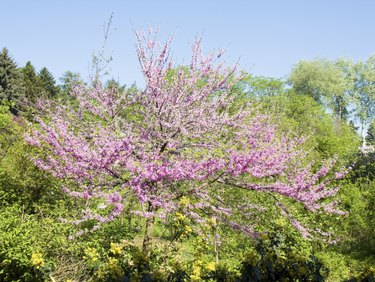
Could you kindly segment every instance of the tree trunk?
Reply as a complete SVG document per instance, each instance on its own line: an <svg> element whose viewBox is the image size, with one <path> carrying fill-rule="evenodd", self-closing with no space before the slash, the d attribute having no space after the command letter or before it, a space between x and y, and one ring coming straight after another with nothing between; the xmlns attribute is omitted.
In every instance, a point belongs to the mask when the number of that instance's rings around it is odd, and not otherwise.
<svg viewBox="0 0 375 282"><path fill-rule="evenodd" d="M150 257L151 252L152 248L152 239L154 224L155 217L154 215L152 216L147 218L146 223L142 249L143 251L147 256L148 257ZM149 203L148 212L154 212L155 210L151 203Z"/></svg>

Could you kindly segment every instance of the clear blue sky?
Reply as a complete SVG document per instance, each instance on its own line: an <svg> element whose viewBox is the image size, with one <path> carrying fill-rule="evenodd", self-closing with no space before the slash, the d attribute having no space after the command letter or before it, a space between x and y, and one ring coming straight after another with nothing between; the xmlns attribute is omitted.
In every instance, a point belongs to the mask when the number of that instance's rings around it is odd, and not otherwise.
<svg viewBox="0 0 375 282"><path fill-rule="evenodd" d="M206 52L216 48L223 48L227 50L226 56L229 63L240 60L241 68L256 75L281 78L285 78L297 61L318 58L334 59L342 57L363 61L375 52L375 1L371 0L322 0L298 1L284 0L264 1L174 0L135 0L131 1L109 0L67 0L63 1L41 0L0 0L1 13L0 20L0 48L7 47L15 60L22 66L30 60L37 69L45 66L58 78L67 70L81 73L85 79L88 75L89 63L94 50L99 50L103 42L103 26L113 11L114 15L111 34L106 49L107 55L112 55L114 60L111 66L112 76L127 85L137 80L137 84L142 85L134 47L136 43L132 29L150 26L160 28L162 38L170 34L175 34L173 56L177 62L185 62L189 59L190 45L196 35L203 34L203 48Z"/></svg>

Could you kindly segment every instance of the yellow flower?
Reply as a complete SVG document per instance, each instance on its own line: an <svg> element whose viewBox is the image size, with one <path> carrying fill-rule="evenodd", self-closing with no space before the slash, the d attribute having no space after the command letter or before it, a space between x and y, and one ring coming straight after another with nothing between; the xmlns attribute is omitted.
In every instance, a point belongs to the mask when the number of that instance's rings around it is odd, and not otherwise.
<svg viewBox="0 0 375 282"><path fill-rule="evenodd" d="M115 258L111 258L111 256L108 260L108 265L109 263L110 268L116 267L118 262L119 261Z"/></svg>
<svg viewBox="0 0 375 282"><path fill-rule="evenodd" d="M39 268L44 266L44 260L42 256L42 254L38 253L33 253L31 259L31 261L32 265L36 266L37 269L39 269Z"/></svg>
<svg viewBox="0 0 375 282"><path fill-rule="evenodd" d="M279 218L275 220L276 225L278 225L280 227L284 227L286 224L285 220L283 218Z"/></svg>
<svg viewBox="0 0 375 282"><path fill-rule="evenodd" d="M95 248L88 248L84 250L84 252L86 256L82 257L85 259L89 259L92 262L96 262L100 257L100 256L98 252Z"/></svg>
<svg viewBox="0 0 375 282"><path fill-rule="evenodd" d="M115 255L121 255L122 253L123 246L120 244L115 243L111 243L110 252Z"/></svg>
<svg viewBox="0 0 375 282"><path fill-rule="evenodd" d="M214 271L215 269L215 262L211 262L206 265L206 269L209 271Z"/></svg>
<svg viewBox="0 0 375 282"><path fill-rule="evenodd" d="M201 260L197 260L194 262L194 266L202 266L203 262Z"/></svg>
<svg viewBox="0 0 375 282"><path fill-rule="evenodd" d="M191 277L193 281L196 280L194 281L199 281L201 276L201 267L196 265L194 265Z"/></svg>
<svg viewBox="0 0 375 282"><path fill-rule="evenodd" d="M184 207L190 204L190 201L187 197L183 196L182 196L179 202L182 207Z"/></svg>
<svg viewBox="0 0 375 282"><path fill-rule="evenodd" d="M118 260L115 258L111 258L111 256L108 260L108 268L110 272L112 278L113 277L120 277L121 275L121 269L118 264Z"/></svg>
<svg viewBox="0 0 375 282"><path fill-rule="evenodd" d="M182 221L183 220L186 218L184 215L178 212L176 212L176 215L175 213L177 219Z"/></svg>
<svg viewBox="0 0 375 282"><path fill-rule="evenodd" d="M185 225L184 228L186 233L191 233L192 232L192 228L188 225Z"/></svg>

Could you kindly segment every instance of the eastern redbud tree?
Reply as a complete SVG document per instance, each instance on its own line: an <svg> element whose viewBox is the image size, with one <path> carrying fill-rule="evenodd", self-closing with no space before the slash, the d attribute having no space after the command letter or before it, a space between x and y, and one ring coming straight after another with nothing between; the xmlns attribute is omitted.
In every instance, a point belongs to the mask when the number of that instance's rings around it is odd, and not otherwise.
<svg viewBox="0 0 375 282"><path fill-rule="evenodd" d="M232 214L245 214L250 204L244 197L242 203L227 201L226 194L234 189L254 191L267 194L275 199L280 210L306 237L309 231L297 221L279 199L285 197L302 204L307 210L337 212L334 201L327 200L336 194L339 189L329 186L331 180L339 178L342 174L332 172L334 161L329 161L322 165L302 161L307 155L300 145L303 141L281 133L266 115L260 114L249 104L237 102L236 86L242 80L235 67L229 67L224 64L221 51L204 56L201 51L201 40L197 39L192 47L192 56L188 65L176 66L170 56L170 39L164 45L157 41L155 32L136 32L137 42L137 55L145 81L144 89L130 93L96 83L92 86L78 85L71 94L77 102L70 105L54 105L50 102L42 102L45 116L35 117L38 124L26 137L29 143L43 148L43 157L34 159L37 166L74 185L67 185L62 189L71 196L84 199L86 206L80 219L74 222L78 224L89 220L95 222L93 229L97 229L102 223L111 221L123 213L125 204L135 195L140 204L138 213L147 218L143 249L149 252L151 245L151 229L155 216L164 217L178 208L181 199L185 199L187 216L198 222L208 215L218 221L249 234L254 234L252 223L237 220Z"/></svg>

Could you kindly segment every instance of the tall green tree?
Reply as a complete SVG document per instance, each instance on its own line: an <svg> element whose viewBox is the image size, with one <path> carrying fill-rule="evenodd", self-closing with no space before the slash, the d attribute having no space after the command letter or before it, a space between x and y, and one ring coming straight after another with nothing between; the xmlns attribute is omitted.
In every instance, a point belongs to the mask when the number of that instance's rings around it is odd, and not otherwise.
<svg viewBox="0 0 375 282"><path fill-rule="evenodd" d="M296 136L308 136L306 143L306 150L314 149L315 153L314 158L324 158L336 156L343 160L347 160L351 158L360 144L358 136L352 128L344 122L334 118L325 111L324 107L308 94L297 93L292 89L288 89L285 82L281 80L249 76L243 83L242 88L245 92L245 96L253 100L259 108L275 120L284 131L291 132Z"/></svg>
<svg viewBox="0 0 375 282"><path fill-rule="evenodd" d="M7 102L13 102L13 103L10 109L13 114L18 114L20 107L24 102L24 90L22 78L22 74L20 72L17 68L17 66L12 57L11 57L7 48L3 48L0 54L0 100Z"/></svg>
<svg viewBox="0 0 375 282"><path fill-rule="evenodd" d="M21 70L23 77L23 82L25 89L25 95L28 102L33 102L35 101L37 97L41 95L41 89L39 85L38 77L34 67L29 60L24 67Z"/></svg>
<svg viewBox="0 0 375 282"><path fill-rule="evenodd" d="M56 84L56 82L52 74L48 70L46 67L43 67L38 74L39 84L45 97L52 98L56 96L59 92L59 88Z"/></svg>
<svg viewBox="0 0 375 282"><path fill-rule="evenodd" d="M361 134L364 139L365 137L365 131L366 127L368 127L375 116L375 55L373 55L365 62L358 62L355 66L354 94L356 98L356 116L360 122L361 130Z"/></svg>
<svg viewBox="0 0 375 282"><path fill-rule="evenodd" d="M281 80L273 78L263 77L248 75L243 81L243 92L245 92L246 96L251 97L262 98L276 96L286 92L286 83Z"/></svg>
<svg viewBox="0 0 375 282"><path fill-rule="evenodd" d="M346 120L349 115L349 106L351 102L351 95L352 83L350 73L347 71L350 70L350 62L347 62L340 60L333 62L326 60L315 60L311 61L302 61L296 65L290 76L290 81L295 92L299 94L304 94L310 96L319 103L323 104L332 111L335 116L341 120Z"/></svg>

